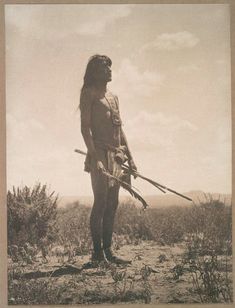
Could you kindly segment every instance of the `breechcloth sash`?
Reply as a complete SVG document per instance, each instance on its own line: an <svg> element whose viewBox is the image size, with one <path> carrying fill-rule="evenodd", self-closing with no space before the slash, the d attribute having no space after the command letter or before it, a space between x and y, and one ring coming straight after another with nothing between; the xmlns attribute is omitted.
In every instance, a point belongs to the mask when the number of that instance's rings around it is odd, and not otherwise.
<svg viewBox="0 0 235 308"><path fill-rule="evenodd" d="M122 178L123 176L123 172L120 161L124 162L128 159L127 158L126 152L127 150L125 146L115 147L111 145L104 143L100 141L94 141L95 146L100 149L105 150L106 154L107 164L107 171L112 175L118 178ZM85 169L83 169L87 172L90 172L92 167L91 160L92 159L89 154L87 154L85 162ZM113 187L113 186L117 185L117 181L114 180L116 179L110 178L109 177L108 182L109 187ZM119 158L119 160L116 159Z"/></svg>

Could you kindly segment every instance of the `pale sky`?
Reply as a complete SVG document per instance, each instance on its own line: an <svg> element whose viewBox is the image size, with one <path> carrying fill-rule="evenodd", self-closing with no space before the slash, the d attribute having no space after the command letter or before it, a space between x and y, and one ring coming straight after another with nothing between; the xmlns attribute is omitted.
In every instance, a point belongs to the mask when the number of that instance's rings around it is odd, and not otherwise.
<svg viewBox="0 0 235 308"><path fill-rule="evenodd" d="M113 62L113 79L108 88L119 97L121 116L132 153L139 171L161 183L179 191L202 190L206 192L231 193L231 108L229 6L224 4L200 5L172 5L148 4L138 5L88 5L5 5L6 31L6 87L7 129L7 178L8 190L13 186L32 185L39 181L46 184L61 195L88 195L92 194L89 175L83 171L84 158L73 152L75 148L86 150L80 131L80 113L76 112L85 70L89 57L97 53L109 55ZM139 180L132 183L141 190L143 195L158 193L157 189Z"/></svg>

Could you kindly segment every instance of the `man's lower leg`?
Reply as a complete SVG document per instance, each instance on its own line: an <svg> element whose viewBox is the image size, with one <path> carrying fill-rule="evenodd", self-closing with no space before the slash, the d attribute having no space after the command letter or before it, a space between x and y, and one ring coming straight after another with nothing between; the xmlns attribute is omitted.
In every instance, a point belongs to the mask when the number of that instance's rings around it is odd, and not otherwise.
<svg viewBox="0 0 235 308"><path fill-rule="evenodd" d="M99 213L98 215L94 210L93 208L90 219L90 223L91 235L93 243L93 251L91 259L93 261L101 262L103 261L107 261L104 255L104 253L102 247L102 238L101 240L102 234L102 220Z"/></svg>
<svg viewBox="0 0 235 308"><path fill-rule="evenodd" d="M113 229L114 219L115 213L111 213L107 211L105 214L103 224L103 246L104 254L107 260L110 262L117 264L129 264L132 262L128 260L125 260L116 256L115 255L111 248L112 238L113 233Z"/></svg>

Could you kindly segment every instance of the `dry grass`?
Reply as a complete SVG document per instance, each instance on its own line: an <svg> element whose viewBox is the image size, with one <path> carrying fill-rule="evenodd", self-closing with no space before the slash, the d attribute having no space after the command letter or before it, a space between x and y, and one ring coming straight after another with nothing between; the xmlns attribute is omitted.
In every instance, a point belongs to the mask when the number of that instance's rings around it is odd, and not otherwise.
<svg viewBox="0 0 235 308"><path fill-rule="evenodd" d="M205 202L189 207L153 208L143 212L134 204L130 202L120 205L116 217L113 240L113 246L117 250L126 245L138 245L144 241L151 241L162 246L183 243L187 248L181 259L171 271L172 280L176 281L185 275L190 274L192 283L191 292L202 302L232 302L232 291L231 268L227 261L232 252L232 209L219 200L213 200L209 198ZM51 194L46 192L46 186L37 186L33 189L26 188L8 193L8 229L9 245L17 243L23 246L26 241L31 245L35 244L39 253L47 255L42 261L46 262L55 247L60 247L62 255L73 252L78 256L90 254L91 244L89 225L90 208L76 202L63 209L56 209L56 201ZM65 281L53 277L28 280L22 278L20 282L14 279L13 274L22 271L29 266L28 258L21 254L21 259L17 260L9 266L9 304L69 304L106 303L131 302L136 303L150 303L152 294L151 271L148 266L143 266L136 275L129 276L125 270L121 271L113 266L104 272L104 276L110 278L111 289L105 290L102 286L102 282L91 278L83 274L78 274ZM37 270L37 265L31 257L31 268ZM165 263L165 259L162 255L158 262ZM42 216L47 219L47 224L41 219L37 219ZM26 227L22 229L22 222ZM52 231L53 237L49 236ZM69 288L70 293L66 294ZM81 292L77 292L78 287Z"/></svg>

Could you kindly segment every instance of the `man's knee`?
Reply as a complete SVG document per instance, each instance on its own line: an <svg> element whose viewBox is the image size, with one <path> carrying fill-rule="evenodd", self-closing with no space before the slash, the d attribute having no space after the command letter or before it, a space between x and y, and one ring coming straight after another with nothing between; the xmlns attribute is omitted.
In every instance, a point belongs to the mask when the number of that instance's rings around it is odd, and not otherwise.
<svg viewBox="0 0 235 308"><path fill-rule="evenodd" d="M95 212L99 212L101 213L105 210L107 203L107 199L108 195L107 194L107 190L102 190L104 191L96 191L96 193L94 195L94 200L93 209L91 209Z"/></svg>
<svg viewBox="0 0 235 308"><path fill-rule="evenodd" d="M91 220L91 222L95 220L101 220L103 216L103 214L105 210L107 202L107 197L104 195L96 195L94 199L94 203L92 208L90 220Z"/></svg>
<svg viewBox="0 0 235 308"><path fill-rule="evenodd" d="M114 208L116 208L118 206L119 200L119 187L113 187L109 189L107 196L107 202L109 206L109 207Z"/></svg>

